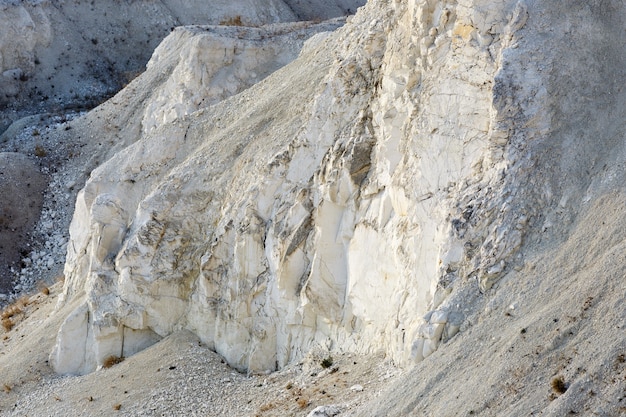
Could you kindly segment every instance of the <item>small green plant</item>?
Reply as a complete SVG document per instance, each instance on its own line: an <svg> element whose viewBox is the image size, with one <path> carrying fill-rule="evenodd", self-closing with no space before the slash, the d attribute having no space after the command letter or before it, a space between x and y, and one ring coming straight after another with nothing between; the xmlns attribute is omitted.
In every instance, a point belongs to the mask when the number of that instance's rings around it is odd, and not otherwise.
<svg viewBox="0 0 626 417"><path fill-rule="evenodd" d="M551 382L551 386L553 391L557 394L562 394L566 392L568 387L567 386L562 376L559 376L554 378Z"/></svg>
<svg viewBox="0 0 626 417"><path fill-rule="evenodd" d="M328 357L322 360L320 364L321 364L322 367L326 369L327 368L331 367L333 364L333 358L330 356L328 356Z"/></svg>

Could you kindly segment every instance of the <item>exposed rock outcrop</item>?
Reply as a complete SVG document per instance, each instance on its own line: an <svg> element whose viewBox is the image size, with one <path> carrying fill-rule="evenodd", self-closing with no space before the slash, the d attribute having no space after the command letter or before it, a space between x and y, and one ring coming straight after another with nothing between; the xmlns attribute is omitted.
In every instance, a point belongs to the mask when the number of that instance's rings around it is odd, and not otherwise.
<svg viewBox="0 0 626 417"><path fill-rule="evenodd" d="M193 107L169 119L159 109L159 99L147 110L144 137L93 172L78 199L66 269L66 298L86 292L86 304L76 317L87 328L85 341L71 343L87 350L86 361L64 368L66 349L58 349L53 356L60 372L84 372L94 369L107 355L124 353L125 333L132 330L150 340L186 326L238 368L259 371L281 367L318 343L332 349L362 351L383 349L400 362L426 356L436 348L444 332L450 338L459 328L463 316L440 305L455 282L474 274L487 286L487 277L498 276L521 243L521 229L508 234L509 224L492 214L503 199L504 180L500 174L507 161L500 150L510 135L498 122L499 112L493 110L492 81L498 72L500 52L513 41L523 10L507 18L514 5L500 4L479 20L454 5L420 3L385 5L373 3L354 17L351 25L324 39L315 39L296 62L233 98L182 119ZM202 89L168 87L215 74L199 65L184 64L187 74L175 70L161 90L202 94ZM488 230L502 229L497 241L486 244ZM443 307L424 325L422 315L436 307ZM459 207L468 194L474 199L472 208ZM202 43L195 42L193 58L200 60ZM186 97L177 101L187 107L200 101ZM205 101L221 97L208 87ZM67 334L61 329L58 346L64 346ZM156 68L160 53L158 49L150 68ZM473 190L479 187L491 193L482 196ZM176 111L177 103L160 106ZM469 224L481 222L475 233Z"/></svg>
<svg viewBox="0 0 626 417"><path fill-rule="evenodd" d="M0 0L0 21L3 29L0 33L0 123L0 134L17 118L36 113L55 112L66 109L91 108L121 88L142 71L152 52L176 26L198 24L253 26L302 20L324 20L354 13L364 0L240 0L236 2L225 0L207 2L195 0L182 2L177 0L120 2L111 0L89 1L24 1Z"/></svg>
<svg viewBox="0 0 626 417"><path fill-rule="evenodd" d="M78 199L67 253L65 300L84 297L84 304L70 317L59 333L57 348L51 357L58 372L89 373L110 355L128 354L182 327L194 332L236 368L250 371L276 370L316 346L339 351L369 352L383 350L399 363L424 359L465 326L474 299L490 289L506 272L523 267L522 248L542 239L542 232L574 219L592 181L569 181L570 176L599 171L598 161L582 160L568 153L559 165L553 162L552 152L567 146L572 128L588 133L599 129L599 123L581 124L584 112L572 111L574 98L565 93L569 77L559 78L569 53L561 44L565 32L545 35L545 27L560 27L555 17L533 1L456 1L369 2L340 30L310 39L299 58L266 79L220 102L222 91L210 80L221 72L184 57L199 59L218 49L188 41L194 53L182 56L183 65L155 87L159 99L147 106L141 138L95 170ZM596 22L610 22L610 13L585 9L581 1L575 9L582 14L570 17L587 26L568 35L584 45L590 59L608 43L608 34L590 29ZM237 75L250 69L228 52L241 40L226 40L225 62L233 62L231 81L219 84L238 92L256 80ZM609 104L622 92L614 84L599 80L608 68L598 66L598 74L589 80ZM605 139L606 152L598 157L607 163L615 154L623 154L619 140ZM147 71L157 71L159 54L172 48L166 46L184 33L171 34ZM549 36L553 49L537 51L540 36ZM619 58L608 66L621 74ZM584 37L591 30L597 37L585 42Z"/></svg>

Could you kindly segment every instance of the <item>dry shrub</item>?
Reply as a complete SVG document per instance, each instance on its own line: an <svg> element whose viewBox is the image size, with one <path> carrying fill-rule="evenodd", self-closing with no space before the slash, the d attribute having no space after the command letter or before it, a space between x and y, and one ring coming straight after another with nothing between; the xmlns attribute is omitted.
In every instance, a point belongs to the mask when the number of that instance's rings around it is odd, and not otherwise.
<svg viewBox="0 0 626 417"><path fill-rule="evenodd" d="M111 367L124 361L125 358L122 356L117 356L111 355L106 358L103 362L102 367L105 368L111 368Z"/></svg>
<svg viewBox="0 0 626 417"><path fill-rule="evenodd" d="M38 290L44 295L47 296L50 294L50 290L48 286L43 282L39 282L37 285Z"/></svg>
<svg viewBox="0 0 626 417"><path fill-rule="evenodd" d="M300 408L305 408L307 407L309 403L307 399L303 398L298 398L296 402Z"/></svg>
<svg viewBox="0 0 626 417"><path fill-rule="evenodd" d="M34 151L35 156L42 158L46 156L47 156L47 151L42 146L38 145L36 145Z"/></svg>
<svg viewBox="0 0 626 417"><path fill-rule="evenodd" d="M7 393L11 392L12 388L11 386L5 383L4 385L3 383L3 388L6 393Z"/></svg>
<svg viewBox="0 0 626 417"><path fill-rule="evenodd" d="M219 25L230 26L243 26L243 23L240 15L236 15L238 16L231 17L227 19L222 20Z"/></svg>
<svg viewBox="0 0 626 417"><path fill-rule="evenodd" d="M331 367L333 364L333 358L330 356L328 356L328 357L322 360L320 364L321 364L322 367L326 369L327 368Z"/></svg>
<svg viewBox="0 0 626 417"><path fill-rule="evenodd" d="M275 406L272 402L265 404L260 407L260 411L263 412L269 411L270 410L274 408L275 408Z"/></svg>
<svg viewBox="0 0 626 417"><path fill-rule="evenodd" d="M8 332L13 328L14 324L10 318L5 318L1 319L1 324L5 331Z"/></svg>
<svg viewBox="0 0 626 417"><path fill-rule="evenodd" d="M0 314L0 321L2 326L6 332L10 331L15 325L18 321L19 316L23 316L25 308L29 304L29 300L27 296L22 296L11 304L6 307Z"/></svg>
<svg viewBox="0 0 626 417"><path fill-rule="evenodd" d="M119 411L121 408L121 404L118 403L118 404L113 405L113 409L117 411Z"/></svg>
<svg viewBox="0 0 626 417"><path fill-rule="evenodd" d="M553 391L558 394L562 394L566 392L568 387L567 386L562 376L559 376L554 378L551 382L551 386Z"/></svg>

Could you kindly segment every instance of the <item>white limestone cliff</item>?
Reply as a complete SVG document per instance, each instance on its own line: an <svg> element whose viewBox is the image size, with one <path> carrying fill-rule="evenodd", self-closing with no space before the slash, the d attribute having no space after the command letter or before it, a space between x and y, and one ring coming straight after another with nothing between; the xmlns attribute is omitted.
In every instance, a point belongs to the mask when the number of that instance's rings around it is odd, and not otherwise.
<svg viewBox="0 0 626 417"><path fill-rule="evenodd" d="M238 370L271 371L301 357L314 346L337 351L368 352L382 350L399 363L424 359L464 326L465 305L480 292L488 291L503 274L523 264L519 254L530 234L547 224L535 207L555 208L577 189L563 190L546 179L550 161L541 152L554 126L550 119L549 70L526 59L525 29L531 8L525 1L449 0L369 2L340 30L311 38L298 59L252 86L261 70L249 68L234 50L255 54L257 49L238 49L243 40L224 39L223 68L209 67L219 48L196 37L180 52L181 65L155 88L157 99L146 105L142 137L95 170L77 199L65 272L64 301L85 300L61 328L51 362L59 373L89 373L109 355L129 355L180 328L190 329ZM177 31L160 46L147 72L159 70L158 57L186 32ZM556 62L561 56L546 51L543 63ZM223 90L238 94L224 99ZM280 54L273 50L271 59L280 60Z"/></svg>
<svg viewBox="0 0 626 417"><path fill-rule="evenodd" d="M500 161L491 161L494 137L501 138L493 120L491 80L498 69L488 50L495 42L495 53L507 45L506 10L489 10L496 19L479 28L485 34L495 26L496 41L476 43L471 18L453 6L397 3L394 8L373 3L354 18L352 24L310 50L300 60L235 98L185 119L164 117L156 108L162 100L153 101L144 120L161 120L154 130L94 172L77 202L66 269L67 298L85 289L87 302L63 327L87 327L82 341L62 328L53 361L60 372L85 372L93 369L108 356L127 354L126 332L138 333L137 348L184 326L192 330L237 368L259 371L281 367L318 343L333 349L361 351L383 349L399 361L406 360L411 352L419 359L435 349L446 326L446 314L432 314L429 326L421 318L431 308L438 283L453 285L463 260L463 243L453 238L448 219L468 180L478 183L477 164L488 174ZM63 366L72 349L65 347L71 334L72 344L86 350L83 360ZM477 74L465 80L457 76L463 66L476 67ZM483 268L498 268L502 259L495 258ZM450 335L461 325L458 321L446 327ZM193 106L196 101L185 98L178 102ZM197 45L190 56L201 60ZM443 82L441 72L454 76Z"/></svg>

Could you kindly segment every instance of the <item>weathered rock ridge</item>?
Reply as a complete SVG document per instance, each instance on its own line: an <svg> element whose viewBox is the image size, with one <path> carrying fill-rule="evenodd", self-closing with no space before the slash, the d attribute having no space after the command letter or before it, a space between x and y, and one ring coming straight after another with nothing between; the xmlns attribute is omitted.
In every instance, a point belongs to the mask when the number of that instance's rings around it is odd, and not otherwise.
<svg viewBox="0 0 626 417"><path fill-rule="evenodd" d="M315 346L338 351L369 352L383 350L400 364L423 359L465 327L475 299L487 291L505 274L524 267L524 248L550 238L556 240L584 204L624 180L624 169L611 164L624 152L619 133L624 109L620 106L623 53L607 54L608 49L624 51L623 37L613 32L625 9L615 1L596 10L579 1L559 10L531 1L418 1L370 2L336 32L316 35L306 43L298 59L257 83L270 60L280 61L283 47L273 50L257 69L249 65L260 41L248 32L218 43L216 34L205 40L202 28L176 30L156 51L146 73L133 83L152 82L153 100L145 101L140 137L92 172L77 200L65 270L64 302L83 300L60 329L52 362L58 373L89 373L110 356L130 355L178 329L190 329L238 370L271 371L296 359ZM607 114L592 121L567 88L584 75L587 83L576 91L588 92ZM583 157L596 144L584 140L557 162L554 158L578 136L586 137L602 131L602 150L591 159ZM182 46L163 77L150 76L177 44ZM571 61L578 59L593 63L592 76ZM566 39L580 46L576 55L568 49Z"/></svg>
<svg viewBox="0 0 626 417"><path fill-rule="evenodd" d="M236 2L225 0L207 2L194 0L181 2L177 0L120 2L115 0L85 1L59 1L41 0L23 1L1 0L0 5L0 20L2 27L0 34L0 133L18 118L32 113L57 112L64 109L90 108L119 89L142 71L152 52L176 26L198 24L261 26L267 24L305 20L324 20L350 14L363 4L364 0L240 0Z"/></svg>

